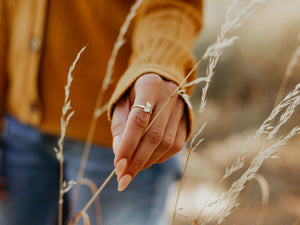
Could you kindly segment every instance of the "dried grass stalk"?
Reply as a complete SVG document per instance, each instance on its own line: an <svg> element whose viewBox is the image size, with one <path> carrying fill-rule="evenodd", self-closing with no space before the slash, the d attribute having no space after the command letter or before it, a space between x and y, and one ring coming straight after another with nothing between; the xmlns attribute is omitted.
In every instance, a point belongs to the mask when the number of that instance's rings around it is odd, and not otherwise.
<svg viewBox="0 0 300 225"><path fill-rule="evenodd" d="M261 174L256 174L255 180L256 179L260 187L262 195L261 207L258 219L257 225L263 225L265 214L266 213L269 201L270 192L269 187L269 185L267 181L264 176L260 175Z"/></svg>
<svg viewBox="0 0 300 225"><path fill-rule="evenodd" d="M300 225L300 215L295 222L294 221L293 225Z"/></svg>
<svg viewBox="0 0 300 225"><path fill-rule="evenodd" d="M251 162L249 167L239 179L234 182L228 192L221 201L229 200L229 204L223 209L217 224L221 224L224 220L238 204L235 200L236 200L239 194L245 187L246 182L254 178L256 173L261 166L264 161L269 158L273 158L276 153L276 149L286 144L290 138L300 133L300 127L296 126L287 134L283 136L273 144L268 147L264 144L258 154L254 158ZM269 134L266 138L266 142L270 140L270 138L274 138L275 133L278 131L277 128L278 126L282 125L281 121L287 121L290 117L294 111L296 107L300 104L300 82L293 91L289 93L285 99L275 108L267 119L262 126L265 127L264 124L268 124L269 119L273 117L274 114L278 114L278 109L282 110L284 105L286 106L286 110L282 114L280 119L275 127L271 130Z"/></svg>
<svg viewBox="0 0 300 225"><path fill-rule="evenodd" d="M183 100L190 109L194 109L193 108L192 104L190 100L190 97L187 93L186 95L186 90L180 90L179 89L178 94Z"/></svg>
<svg viewBox="0 0 300 225"><path fill-rule="evenodd" d="M187 83L184 87L185 88L192 85L195 85L201 82L205 82L205 85L202 91L201 101L200 106L199 113L203 113L205 110L207 101L206 97L210 82L214 74L214 70L220 57L222 53L225 48L231 46L238 38L237 36L227 37L228 34L233 31L240 27L249 16L254 13L258 3L261 2L258 0L252 0L240 13L235 16L232 15L232 11L236 6L238 2L234 1L227 12L225 23L223 25L219 34L216 42L207 48L207 49L203 56L199 62L208 58L209 58L209 63L206 72L206 77L202 77L198 78L191 82ZM191 151L197 148L201 141L194 146L193 147L193 143L196 138L200 133L205 125L204 124L193 139L190 146L188 156L185 165L185 171L188 164ZM171 224L173 224L176 214L176 210L182 186L184 176L183 176L180 187L178 193L172 220ZM185 99L190 100L185 96L181 96ZM201 210L199 214L201 214Z"/></svg>
<svg viewBox="0 0 300 225"><path fill-rule="evenodd" d="M177 208L180 196L181 191L182 191L184 179L186 174L191 153L201 144L204 139L199 139L197 142L196 141L200 135L204 129L206 125L206 123L204 123L200 129L198 131L193 137L192 140L189 145L187 158L185 164L183 173L182 178L181 178L179 187L174 207L173 214L171 222L171 225L174 224L175 219L177 210ZM195 144L194 144L195 142L197 143Z"/></svg>
<svg viewBox="0 0 300 225"><path fill-rule="evenodd" d="M112 51L112 54L109 60L105 77L102 85L102 89L100 90L104 91L107 90L107 89L109 85L112 81L113 68L115 64L118 53L121 47L124 45L125 41L125 35L127 32L131 22L136 15L136 13L138 9L143 1L144 0L137 0L132 6L129 13L126 18L121 28L115 44Z"/></svg>
<svg viewBox="0 0 300 225"><path fill-rule="evenodd" d="M86 185L91 191L94 195L96 193L98 188L96 184L91 180L86 178L81 178L78 182L79 185ZM102 219L101 207L100 200L98 197L96 200L95 198L95 202L94 204L95 208L95 212L96 220L97 225L101 225L103 224Z"/></svg>
<svg viewBox="0 0 300 225"><path fill-rule="evenodd" d="M76 218L80 218L84 219L83 220L84 225L90 225L90 220L88 214L85 212L79 212L76 214ZM77 219L79 220L77 222L72 224L72 225L76 225L79 221L81 219Z"/></svg>
<svg viewBox="0 0 300 225"><path fill-rule="evenodd" d="M74 225L77 224L80 219L81 219L82 213L86 213L86 212L91 205L97 198L106 185L110 180L112 178L116 171L116 169L114 169L106 179L97 191L95 192L93 196L85 206L81 212L80 210L81 214L77 214L72 224Z"/></svg>
<svg viewBox="0 0 300 225"><path fill-rule="evenodd" d="M65 87L65 95L64 104L62 108L61 125L61 133L60 137L58 141L58 148L54 148L55 153L56 151L56 156L59 162L60 166L60 173L59 198L58 225L62 225L62 217L63 197L64 193L71 187L73 182L70 182L68 186L66 182L63 182L63 164L64 160L63 153L63 144L66 133L66 130L71 117L73 116L74 112L74 111L68 112L71 108L71 102L69 98L71 84L73 79L72 74L76 64L78 61L82 52L85 50L86 46L81 49L72 65L71 66L68 73L67 79L67 83Z"/></svg>
<svg viewBox="0 0 300 225"><path fill-rule="evenodd" d="M289 93L280 103L280 104L273 109L269 116L262 124L256 132L255 137L249 138L244 147L243 152L244 153L252 142L256 141L256 138L264 134L267 134L265 141L260 151L257 155L252 161L249 168L247 170L241 177L241 178L234 182L226 195L221 197L215 202L212 204L216 206L213 211L200 223L202 224L206 224L212 220L215 216L214 211L217 205L222 202L226 202L227 206L223 210L220 215L218 223L219 225L223 222L225 218L230 215L231 211L240 204L235 202L239 194L245 187L246 182L254 178L256 173L266 158L275 158L278 156L275 156L277 148L286 144L289 139L296 135L300 133L300 127L297 126L292 129L289 133L282 137L273 144L266 148L267 143L274 139L275 135L283 124L286 123L300 103L300 82L294 90ZM220 180L222 181L230 175L235 171L242 167L244 164L245 155L243 153L233 164L229 169L226 169L224 177ZM281 113L279 120L275 124L275 126L270 126L279 115Z"/></svg>
<svg viewBox="0 0 300 225"><path fill-rule="evenodd" d="M300 85L298 84L294 90L294 91L290 92L281 102L281 103L276 106L275 106L273 110L269 116L263 123L256 132L255 136L251 138L249 138L245 145L244 144L243 150L235 162L228 168L226 168L225 174L222 179L223 180L230 176L232 173L238 170L244 166L244 161L246 157L245 155L248 150L250 146L257 138L262 136L264 134L268 134L268 136L266 140L268 141L274 138L275 134L279 131L280 127L285 123L292 114L294 111L297 105L298 104L296 99L299 98L300 89ZM274 120L284 108L286 108L285 112L283 112L276 126L272 126L272 124ZM293 102L292 104L290 103Z"/></svg>
<svg viewBox="0 0 300 225"><path fill-rule="evenodd" d="M118 36L113 48L111 56L109 60L106 73L100 90L97 98L94 111L93 116L91 120L89 129L83 152L79 172L78 170L77 180L82 178L84 174L87 161L94 136L96 128L97 120L107 109L108 104L103 105L104 95L112 80L113 68L115 64L118 52L125 42L125 35L133 18L134 18L138 9L143 1L144 0L137 0L132 6L129 13L126 18L121 28ZM77 186L74 192L73 199L72 199L70 212L72 213L73 209L73 205L74 205L79 193L79 186Z"/></svg>
<svg viewBox="0 0 300 225"><path fill-rule="evenodd" d="M287 83L289 79L292 74L294 68L297 63L298 59L300 56L300 32L298 35L298 42L299 42L298 46L292 55L292 56L287 66L287 68L281 83L274 105L277 105L282 97Z"/></svg>
<svg viewBox="0 0 300 225"><path fill-rule="evenodd" d="M76 183L76 181L72 180L71 180L67 182L65 180L63 183L63 189L61 190L62 192L62 194L64 194L70 191L72 188Z"/></svg>
<svg viewBox="0 0 300 225"><path fill-rule="evenodd" d="M209 63L206 72L206 81L205 85L202 90L201 102L199 111L200 113L204 112L206 106L207 98L207 93L210 82L214 74L214 71L220 56L222 53L224 48L232 45L237 38L236 36L228 37L227 36L229 33L241 27L248 17L253 14L261 1L262 0L252 0L244 8L240 13L236 15L232 15L233 9L237 6L238 1L234 1L227 12L225 22L222 26L219 34L215 43L209 47L204 55L204 58L209 57Z"/></svg>

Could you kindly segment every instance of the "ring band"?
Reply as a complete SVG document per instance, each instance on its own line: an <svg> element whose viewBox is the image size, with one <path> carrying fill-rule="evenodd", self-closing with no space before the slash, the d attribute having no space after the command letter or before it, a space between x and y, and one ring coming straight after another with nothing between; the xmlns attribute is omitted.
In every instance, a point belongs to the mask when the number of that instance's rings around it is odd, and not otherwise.
<svg viewBox="0 0 300 225"><path fill-rule="evenodd" d="M131 109L138 107L138 108L142 108L144 112L148 112L148 113L152 114L152 105L148 102L146 102L146 105L135 104L131 106Z"/></svg>

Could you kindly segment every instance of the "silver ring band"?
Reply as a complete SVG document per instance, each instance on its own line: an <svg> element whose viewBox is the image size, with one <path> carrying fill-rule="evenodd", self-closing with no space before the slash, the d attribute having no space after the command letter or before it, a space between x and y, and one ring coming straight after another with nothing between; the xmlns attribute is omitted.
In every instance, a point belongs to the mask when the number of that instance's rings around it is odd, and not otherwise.
<svg viewBox="0 0 300 225"><path fill-rule="evenodd" d="M146 105L135 104L131 106L131 109L136 108L142 108L144 112L146 112L152 114L152 105L148 102L146 102Z"/></svg>

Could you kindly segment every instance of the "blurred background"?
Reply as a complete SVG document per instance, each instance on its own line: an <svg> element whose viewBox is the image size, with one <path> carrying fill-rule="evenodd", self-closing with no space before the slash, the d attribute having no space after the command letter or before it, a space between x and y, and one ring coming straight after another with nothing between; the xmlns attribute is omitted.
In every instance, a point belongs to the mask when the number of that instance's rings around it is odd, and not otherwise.
<svg viewBox="0 0 300 225"><path fill-rule="evenodd" d="M207 120L207 125L200 138L206 138L196 151L192 153L178 208L180 208L175 223L177 225L192 224L208 197L212 195L211 199L216 198L214 190L221 192L226 192L234 180L240 177L242 171L235 173L233 177L218 185L217 184L224 174L225 168L231 165L237 157L247 139L251 137L272 110L278 90L290 58L300 43L297 39L300 29L300 0L264 0L255 14L251 16L241 28L233 33L240 37L233 46L225 49L217 65L208 93L206 112L200 115L196 113L194 130L196 130ZM259 218L263 215L262 225L293 225L300 216L300 135L291 139L287 145L279 149L278 154L279 158L266 160L259 173L269 189L269 199L264 214L262 214L261 205L262 193L257 181L253 180L241 195L241 204L223 224L249 225L258 224ZM220 28L224 21L226 12L233 0L205 0L205 24L195 48L196 59L200 59L208 46L215 42ZM279 133L278 137L288 132L295 126L300 124L300 107L298 106L293 116L282 129ZM285 94L294 88L296 84L300 82L300 62L298 62L287 84ZM195 111L198 111L201 95L201 86L197 86L192 99ZM251 148L247 162L251 160L262 144L262 140L258 140ZM168 209L172 215L178 187L177 185L172 192ZM199 76L204 76L207 62L200 65ZM201 214L205 216L209 213L209 209L205 208ZM182 162L184 165L186 154L182 153ZM240 1L246 3L250 1Z"/></svg>

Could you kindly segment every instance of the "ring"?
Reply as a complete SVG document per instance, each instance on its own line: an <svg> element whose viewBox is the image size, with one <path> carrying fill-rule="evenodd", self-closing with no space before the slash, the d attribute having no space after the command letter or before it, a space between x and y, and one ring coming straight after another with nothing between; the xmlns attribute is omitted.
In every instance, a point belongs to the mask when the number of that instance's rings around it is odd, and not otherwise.
<svg viewBox="0 0 300 225"><path fill-rule="evenodd" d="M131 106L131 109L138 107L138 108L142 108L144 112L148 112L148 113L152 114L152 105L148 102L146 102L146 107L145 105L141 105L137 104Z"/></svg>

